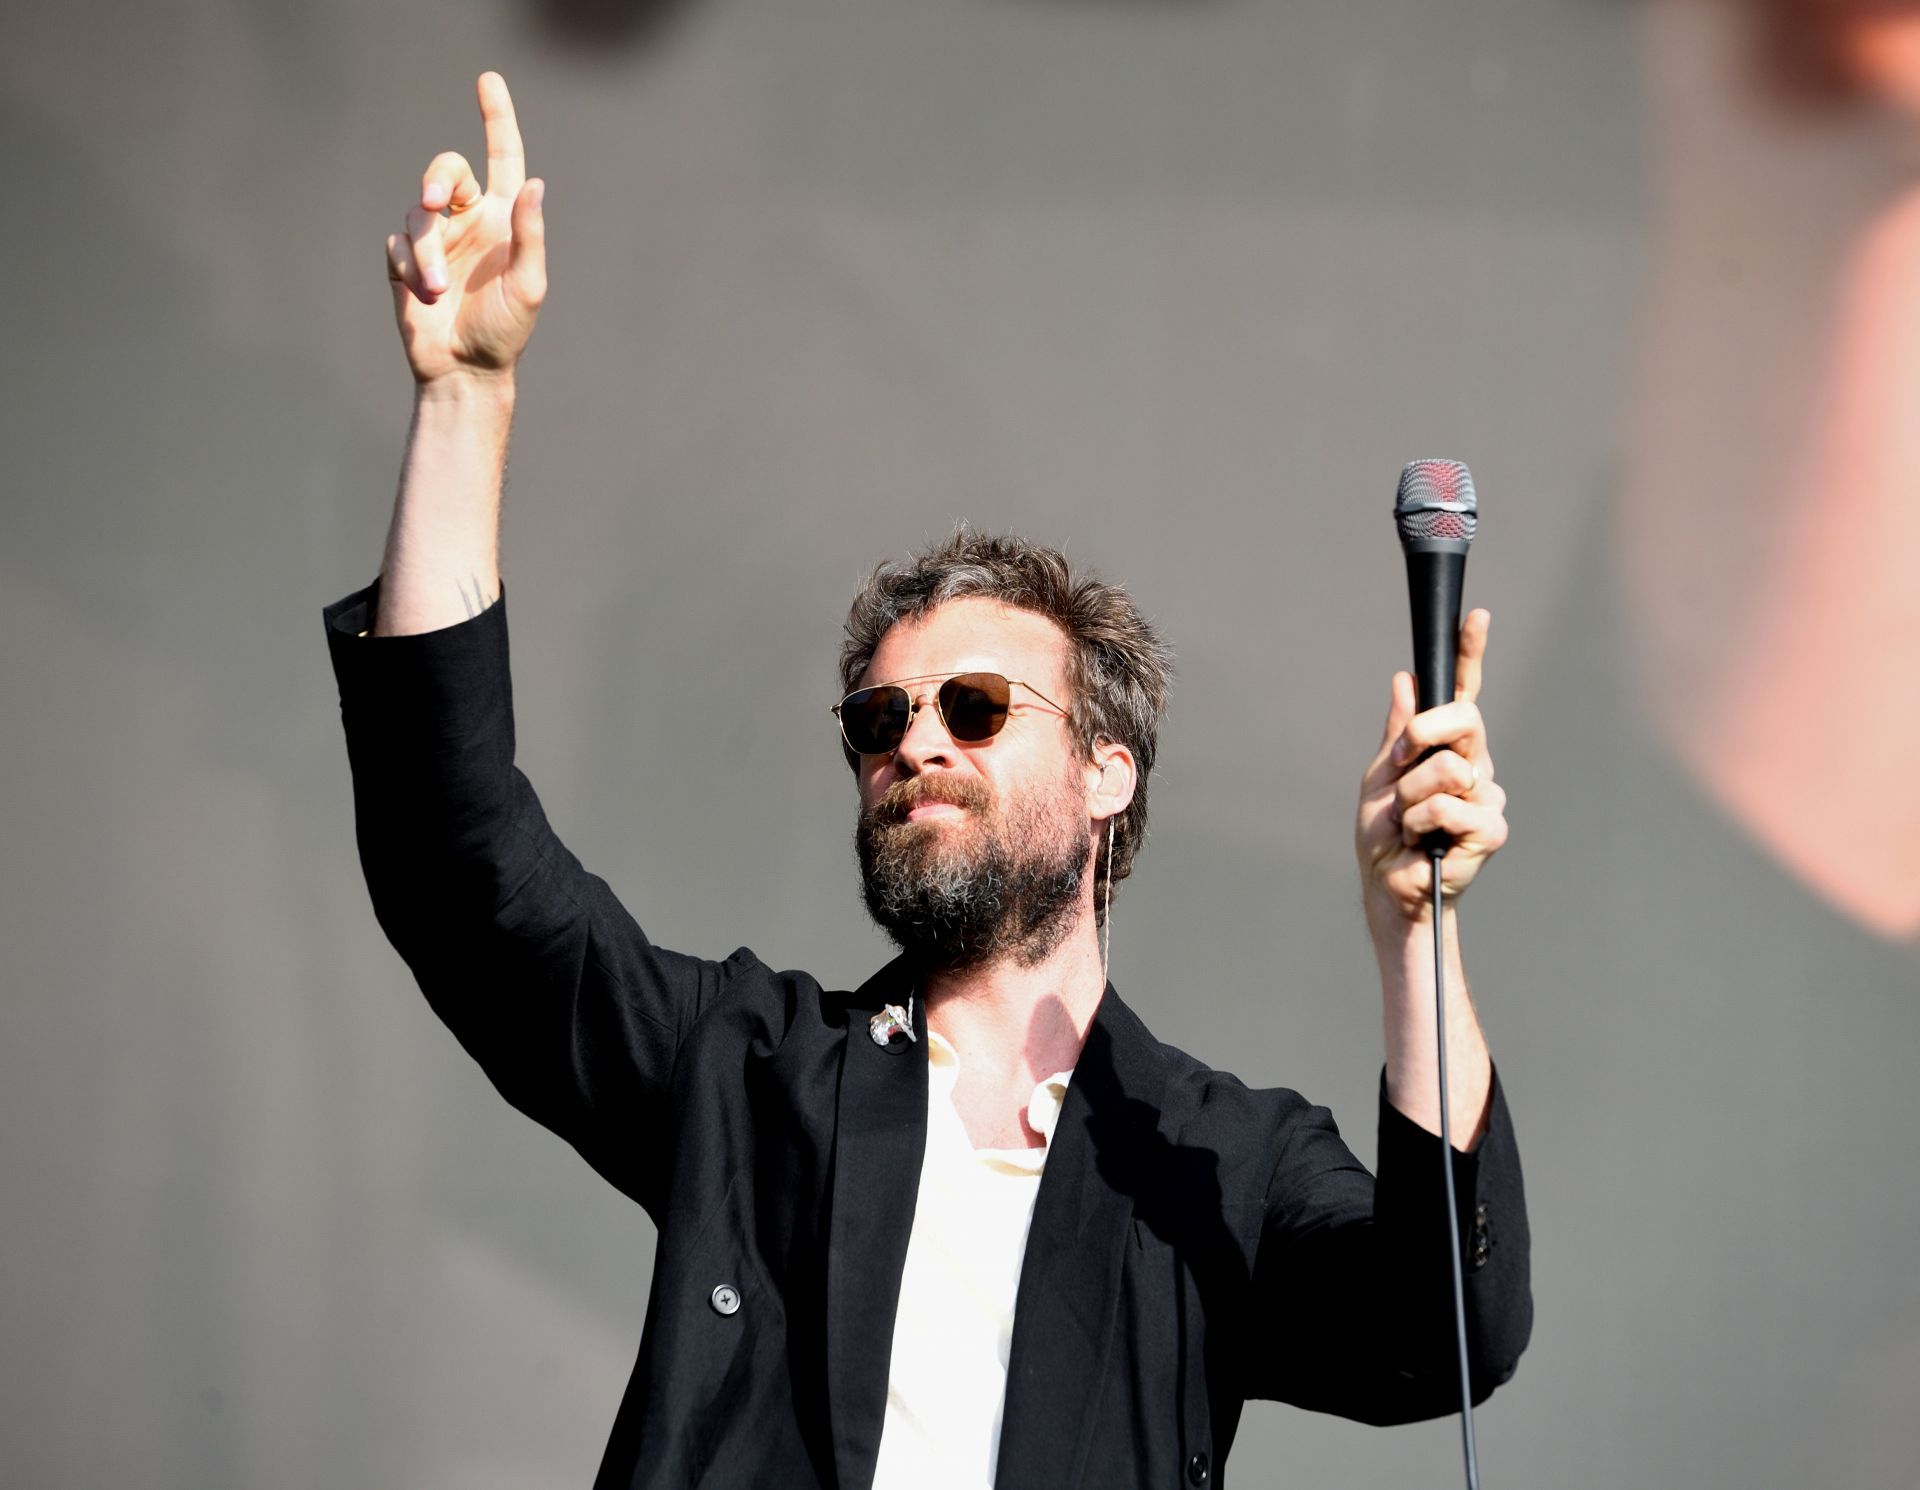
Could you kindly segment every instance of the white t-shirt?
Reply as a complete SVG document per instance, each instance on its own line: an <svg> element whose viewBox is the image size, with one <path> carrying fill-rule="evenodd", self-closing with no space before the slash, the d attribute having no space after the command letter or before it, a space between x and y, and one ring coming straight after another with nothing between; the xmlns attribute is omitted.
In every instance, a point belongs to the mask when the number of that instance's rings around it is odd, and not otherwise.
<svg viewBox="0 0 1920 1490"><path fill-rule="evenodd" d="M929 1100L926 1147L894 1331L885 1417L874 1482L875 1490L985 1490L994 1485L1015 1306L1024 1249L1048 1148L973 1149L952 1098L959 1068L957 1053L944 1037L928 1032ZM1035 1086L1027 1121L1049 1144L1072 1072L1059 1072Z"/></svg>

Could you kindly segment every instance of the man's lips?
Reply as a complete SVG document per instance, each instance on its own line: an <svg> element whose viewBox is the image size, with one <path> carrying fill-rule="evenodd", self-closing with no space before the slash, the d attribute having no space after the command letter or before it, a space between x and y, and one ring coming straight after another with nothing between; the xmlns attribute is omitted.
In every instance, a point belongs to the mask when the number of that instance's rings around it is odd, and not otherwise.
<svg viewBox="0 0 1920 1490"><path fill-rule="evenodd" d="M955 804L942 801L930 801L917 804L909 810L906 820L910 822L919 822L941 817L958 816L964 813L965 809Z"/></svg>

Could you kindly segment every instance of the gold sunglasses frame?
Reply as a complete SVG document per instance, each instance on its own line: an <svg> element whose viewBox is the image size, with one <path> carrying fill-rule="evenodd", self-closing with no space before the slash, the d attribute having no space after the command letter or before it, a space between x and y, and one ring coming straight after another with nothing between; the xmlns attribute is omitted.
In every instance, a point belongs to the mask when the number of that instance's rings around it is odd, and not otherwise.
<svg viewBox="0 0 1920 1490"><path fill-rule="evenodd" d="M1008 678L989 669L975 668L885 681L849 691L839 702L830 706L830 712L837 718L844 747L859 758L870 758L893 753L897 745L886 751L860 752L847 737L842 708L854 694L881 688L897 687L908 693L909 709L902 736L909 732L919 711L925 707L908 685L938 680L943 685L955 678L982 675L1003 677L1010 687L1024 687L1063 717L1071 717L1067 710L1025 680ZM939 703L939 689L931 694L933 706L943 727L958 746L971 746L988 744L1001 733L999 729L979 740L967 741L954 736ZM1015 705L1010 696L1007 708L1010 714Z"/></svg>

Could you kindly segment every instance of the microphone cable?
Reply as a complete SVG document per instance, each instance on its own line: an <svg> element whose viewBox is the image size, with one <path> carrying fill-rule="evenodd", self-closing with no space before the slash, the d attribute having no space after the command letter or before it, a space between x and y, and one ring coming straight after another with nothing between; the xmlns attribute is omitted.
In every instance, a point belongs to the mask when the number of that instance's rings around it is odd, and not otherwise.
<svg viewBox="0 0 1920 1490"><path fill-rule="evenodd" d="M1453 1151L1448 1092L1443 909L1441 866L1445 850L1437 845L1428 851L1432 875L1437 1074L1442 1162L1444 1168L1446 1207L1461 1404L1462 1443L1467 1490L1480 1490L1473 1425L1458 1206L1453 1169Z"/></svg>

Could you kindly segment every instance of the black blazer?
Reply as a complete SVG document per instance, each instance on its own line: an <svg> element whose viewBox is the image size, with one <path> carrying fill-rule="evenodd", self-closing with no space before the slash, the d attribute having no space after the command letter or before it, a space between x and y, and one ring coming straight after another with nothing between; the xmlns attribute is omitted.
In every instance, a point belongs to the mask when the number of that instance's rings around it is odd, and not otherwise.
<svg viewBox="0 0 1920 1490"><path fill-rule="evenodd" d="M377 591L370 587L325 609L351 763L360 854L378 919L436 1010L509 1101L560 1135L651 1215L660 1234L642 1347L597 1480L598 1487L868 1487L881 1435L893 1323L924 1146L928 1078L923 1007L915 1000L918 1041L875 1045L868 1021L885 1003L907 1003L912 971L897 961L850 994L769 967L744 948L718 963L656 948L612 895L556 839L515 757L504 600L469 622L418 637L365 639ZM1441 1415L1458 1406L1440 1144L1381 1099L1378 1183L1343 1143L1329 1114L1288 1090L1256 1091L1155 1040L1109 985L1074 1074L1048 1154L1020 1277L996 1485L1003 1490L1219 1484L1244 1400L1264 1397L1383 1424ZM1529 1334L1528 1234L1517 1153L1496 1079L1490 1128L1474 1152L1451 1158L1461 1204L1473 1393L1478 1400L1511 1375Z"/></svg>

